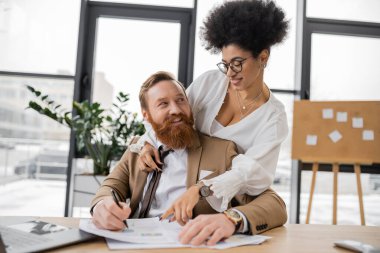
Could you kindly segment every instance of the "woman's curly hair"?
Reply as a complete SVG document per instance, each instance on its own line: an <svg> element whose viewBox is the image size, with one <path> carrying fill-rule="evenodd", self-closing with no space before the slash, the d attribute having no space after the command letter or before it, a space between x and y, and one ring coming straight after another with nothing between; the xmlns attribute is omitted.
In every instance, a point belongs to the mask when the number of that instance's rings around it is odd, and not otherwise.
<svg viewBox="0 0 380 253"><path fill-rule="evenodd" d="M250 51L256 58L262 50L266 49L270 50L271 46L282 41L287 33L288 25L288 20L285 20L285 15L282 9L276 6L272 0L239 0L237 1L228 1L213 9L205 20L200 31L200 36L205 48L213 53L219 53L223 47L233 43L238 45L243 49Z"/></svg>

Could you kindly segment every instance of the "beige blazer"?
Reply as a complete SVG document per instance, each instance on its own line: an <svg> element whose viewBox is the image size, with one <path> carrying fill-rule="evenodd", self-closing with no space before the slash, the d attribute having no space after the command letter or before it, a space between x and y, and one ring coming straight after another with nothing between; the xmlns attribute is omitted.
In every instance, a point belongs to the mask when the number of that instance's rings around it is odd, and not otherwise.
<svg viewBox="0 0 380 253"><path fill-rule="evenodd" d="M237 154L236 145L232 142L209 136L199 133L194 145L188 149L188 166L186 186L188 188L196 183L199 179L201 169L212 171L205 179L211 178L223 173L231 167L232 160ZM286 207L282 199L272 190L270 188L258 196L238 195L231 201L230 206L236 208L244 214L249 222L249 233L256 234L283 225L287 219ZM130 198L130 206L132 210L132 214L136 211L142 198L144 186L147 182L148 173L141 171L136 168L137 154L127 150L124 154L119 162L114 169L104 181L91 203L92 207L99 201L105 197L111 195L110 188L114 189L123 200ZM211 214L216 212L208 203L205 199L200 199L193 211L194 217L200 214Z"/></svg>

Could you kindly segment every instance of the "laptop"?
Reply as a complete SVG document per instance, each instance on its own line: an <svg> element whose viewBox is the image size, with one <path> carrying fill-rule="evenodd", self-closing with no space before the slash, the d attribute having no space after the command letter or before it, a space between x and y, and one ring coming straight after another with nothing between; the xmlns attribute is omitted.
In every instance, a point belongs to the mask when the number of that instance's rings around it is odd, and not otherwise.
<svg viewBox="0 0 380 253"><path fill-rule="evenodd" d="M44 250L55 248L83 241L97 237L93 235L80 230L76 228L71 228L43 221L30 217L0 217L0 234L2 242L0 245L0 252L14 253L31 252L38 252Z"/></svg>

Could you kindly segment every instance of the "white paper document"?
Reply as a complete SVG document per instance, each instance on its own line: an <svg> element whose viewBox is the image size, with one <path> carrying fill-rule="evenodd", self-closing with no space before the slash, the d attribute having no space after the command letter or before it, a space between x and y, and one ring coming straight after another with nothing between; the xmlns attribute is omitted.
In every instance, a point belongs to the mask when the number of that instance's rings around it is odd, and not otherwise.
<svg viewBox="0 0 380 253"><path fill-rule="evenodd" d="M329 134L330 139L335 143L339 141L342 137L341 133L337 130L335 130Z"/></svg>
<svg viewBox="0 0 380 253"><path fill-rule="evenodd" d="M107 240L108 247L111 249L140 249L163 248L172 248L193 247L190 245L184 245L179 242L178 235L182 228L177 222L169 223L167 220L161 221L157 218L135 219L127 219L128 229L120 231L110 231L96 228L91 219L81 219L79 226L81 230L100 236L105 237ZM224 241L218 243L214 246L200 246L203 247L221 249L246 245L253 245L260 244L271 237L259 235L252 236L248 235L234 235Z"/></svg>
<svg viewBox="0 0 380 253"><path fill-rule="evenodd" d="M362 135L362 139L365 141L373 141L374 139L374 131L372 130L363 130Z"/></svg>
<svg viewBox="0 0 380 253"><path fill-rule="evenodd" d="M121 231L114 231L99 229L92 223L91 219L81 219L79 226L81 230L104 237L126 242L141 243L148 244L146 243L155 244L178 243L177 235L181 229L179 224L175 222L170 223L166 221L160 222L158 217L153 218L139 219L127 219L128 228Z"/></svg>
<svg viewBox="0 0 380 253"><path fill-rule="evenodd" d="M352 120L352 127L355 128L363 128L363 118L359 117L353 117Z"/></svg>
<svg viewBox="0 0 380 253"><path fill-rule="evenodd" d="M318 139L317 135L307 135L306 141L306 145L314 146L317 145L317 139Z"/></svg>
<svg viewBox="0 0 380 253"><path fill-rule="evenodd" d="M119 241L111 239L106 238L107 244L109 249L113 250L130 249L143 249L166 248L182 248L186 247L199 248L225 249L235 247L247 245L258 245L271 238L271 237L260 235L248 236L250 235L241 235L237 234L239 235L234 235L227 239L223 241L219 242L213 246L198 246L186 245L178 243L158 244L145 244L131 243Z"/></svg>
<svg viewBox="0 0 380 253"><path fill-rule="evenodd" d="M322 110L322 115L323 119L333 119L334 117L334 113L333 109L329 108L325 109Z"/></svg>
<svg viewBox="0 0 380 253"><path fill-rule="evenodd" d="M347 117L348 119L347 115L347 112L337 112L336 118L337 122L347 122Z"/></svg>

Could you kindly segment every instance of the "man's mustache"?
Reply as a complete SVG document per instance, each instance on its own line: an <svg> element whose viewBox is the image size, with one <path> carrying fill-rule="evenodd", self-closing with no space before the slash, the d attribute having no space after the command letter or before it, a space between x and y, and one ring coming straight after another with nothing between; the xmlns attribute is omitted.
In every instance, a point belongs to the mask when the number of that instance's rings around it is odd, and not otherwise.
<svg viewBox="0 0 380 253"><path fill-rule="evenodd" d="M162 125L161 129L168 127L172 124L179 121L177 120L179 119L186 124L191 125L193 125L194 121L193 122L192 118L188 117L185 115L181 113L176 115L171 115L165 119Z"/></svg>

